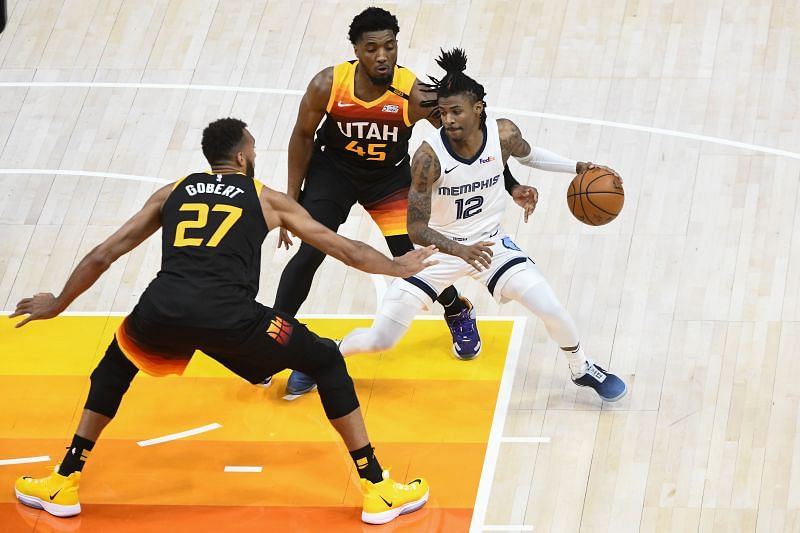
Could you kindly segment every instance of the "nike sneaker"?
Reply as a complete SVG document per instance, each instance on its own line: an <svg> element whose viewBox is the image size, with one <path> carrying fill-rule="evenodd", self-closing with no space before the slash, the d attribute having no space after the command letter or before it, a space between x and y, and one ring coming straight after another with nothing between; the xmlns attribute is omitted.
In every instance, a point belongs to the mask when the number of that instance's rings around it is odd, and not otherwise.
<svg viewBox="0 0 800 533"><path fill-rule="evenodd" d="M79 514L81 509L78 497L78 490L81 472L74 472L68 476L63 476L58 473L58 465L49 476L42 478L33 478L29 476L25 476L18 478L15 484L16 496L21 503L34 508L42 509L52 515L59 517L67 517Z"/></svg>
<svg viewBox="0 0 800 533"><path fill-rule="evenodd" d="M573 376L572 380L576 385L593 388L604 401L611 402L617 401L624 397L627 391L626 385L620 378L597 365L592 361L588 359L586 370L584 374L578 377Z"/></svg>
<svg viewBox="0 0 800 533"><path fill-rule="evenodd" d="M313 391L317 386L313 378L299 371L295 370L291 372L287 382L286 393L289 395L299 396Z"/></svg>
<svg viewBox="0 0 800 533"><path fill-rule="evenodd" d="M362 489L364 495L362 515L362 521L371 524L384 524L393 520L398 516L416 511L425 505L429 496L429 486L426 480L419 478L405 484L396 482L389 477L389 471L383 471L383 480L377 483L373 483L365 479L361 479Z"/></svg>
<svg viewBox="0 0 800 533"><path fill-rule="evenodd" d="M459 314L451 316L445 315L445 319L450 330L453 342L453 353L458 359L465 360L473 359L478 356L481 350L481 341L476 322L476 315L475 310L471 302L466 297L458 296L466 306Z"/></svg>

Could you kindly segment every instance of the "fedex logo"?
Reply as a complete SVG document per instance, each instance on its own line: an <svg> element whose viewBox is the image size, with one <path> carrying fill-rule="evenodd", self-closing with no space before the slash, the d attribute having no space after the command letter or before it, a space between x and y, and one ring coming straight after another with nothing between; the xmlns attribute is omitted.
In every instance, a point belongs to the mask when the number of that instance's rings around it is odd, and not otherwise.
<svg viewBox="0 0 800 533"><path fill-rule="evenodd" d="M481 164L490 162L495 161L495 158L493 156L489 156L485 159L479 159L479 161Z"/></svg>

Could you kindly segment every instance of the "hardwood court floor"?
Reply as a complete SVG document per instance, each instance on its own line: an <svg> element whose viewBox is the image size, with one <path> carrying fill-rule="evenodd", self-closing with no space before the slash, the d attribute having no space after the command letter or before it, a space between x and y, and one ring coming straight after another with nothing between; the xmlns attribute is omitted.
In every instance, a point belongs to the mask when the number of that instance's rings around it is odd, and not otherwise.
<svg viewBox="0 0 800 533"><path fill-rule="evenodd" d="M399 61L421 76L441 74L434 61L441 47L462 46L468 54L468 73L486 86L489 117L511 117L531 143L574 158L609 164L625 178L626 204L618 220L601 228L584 227L567 212L565 194L571 176L532 170L511 162L513 173L539 190L539 206L528 225L511 205L502 225L538 264L577 323L589 355L628 381L630 394L616 405L606 405L570 384L566 363L539 321L530 318L522 336L495 473L474 533L490 525L545 532L800 532L800 205L800 9L797 0L411 0L381 3L399 18ZM206 167L199 149L201 129L211 120L232 114L247 121L256 138L258 179L285 191L287 146L302 91L319 69L354 57L346 35L351 18L369 3L319 0L9 0L9 25L0 38L0 306L9 311L19 299L40 291L58 291L80 257L138 209L158 185ZM116 264L69 309L98 314L129 311L158 268L161 248L156 238ZM372 314L386 283L326 259L301 312L312 314ZM260 301L272 304L281 271L294 251L276 250L274 233L264 244ZM467 279L456 286L474 302L480 316L524 314L518 305L499 306L482 288ZM357 206L340 232L387 250L372 220ZM64 416L50 416L53 457L72 430L73 414L48 401L43 407ZM0 493L10 498L12 472L0 466ZM49 356L37 371L57 375L64 362ZM29 422L20 424L14 438L36 439ZM18 365L26 350L0 359L0 368ZM135 509L93 506L108 518ZM411 150L432 128L416 125ZM16 402L3 405L3 412L32 408ZM260 393L242 387L258 406ZM204 512L208 525L223 515Z"/></svg>

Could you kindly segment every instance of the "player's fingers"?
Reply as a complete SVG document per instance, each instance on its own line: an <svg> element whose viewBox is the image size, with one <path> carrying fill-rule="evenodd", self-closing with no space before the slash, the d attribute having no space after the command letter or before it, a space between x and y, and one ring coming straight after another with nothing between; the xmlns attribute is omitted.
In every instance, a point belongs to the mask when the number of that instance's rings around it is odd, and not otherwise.
<svg viewBox="0 0 800 533"><path fill-rule="evenodd" d="M15 328L19 328L23 326L29 322L34 319L33 315L30 315L15 325Z"/></svg>

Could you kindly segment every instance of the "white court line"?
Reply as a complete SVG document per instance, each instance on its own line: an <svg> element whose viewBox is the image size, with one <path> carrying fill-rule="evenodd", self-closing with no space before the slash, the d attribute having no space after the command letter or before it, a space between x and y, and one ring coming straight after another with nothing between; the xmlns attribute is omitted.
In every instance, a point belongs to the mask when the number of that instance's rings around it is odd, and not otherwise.
<svg viewBox="0 0 800 533"><path fill-rule="evenodd" d="M525 525L488 525L483 527L483 531L501 531L499 532L533 531L533 526Z"/></svg>
<svg viewBox="0 0 800 533"><path fill-rule="evenodd" d="M300 90L278 89L258 87L231 86L219 85L185 84L134 83L122 82L0 82L0 88L101 88L124 89L148 89L171 90L193 90L223 92L236 92L266 94L291 95L303 96L304 91Z"/></svg>
<svg viewBox="0 0 800 533"><path fill-rule="evenodd" d="M470 533L478 533L483 530L489 499L494 481L494 477L504 426L506 420L517 362L521 348L527 317L506 317L506 320L513 320L513 324L509 346L503 371L488 441L480 480L470 527Z"/></svg>
<svg viewBox="0 0 800 533"><path fill-rule="evenodd" d="M224 472L241 473L260 473L264 470L262 466L224 466Z"/></svg>
<svg viewBox="0 0 800 533"><path fill-rule="evenodd" d="M180 439L210 431L221 428L221 424L217 423L213 423L204 426L156 438L136 442L141 447L143 447Z"/></svg>
<svg viewBox="0 0 800 533"><path fill-rule="evenodd" d="M795 159L800 159L800 153L716 137L690 133L661 128L611 121L566 115L492 106L486 110L491 114L500 113L607 127L706 142ZM220 85L170 84L106 82L0 82L0 88L101 88L126 89L191 90L285 95L298 96L303 95L304 91L298 90Z"/></svg>
<svg viewBox="0 0 800 533"><path fill-rule="evenodd" d="M46 456L24 457L25 458L6 459L0 460L0 466L32 463L41 462L47 462L51 460L50 456Z"/></svg>
<svg viewBox="0 0 800 533"><path fill-rule="evenodd" d="M147 176L124 174L105 172L74 170L48 169L15 169L0 169L0 175L5 174L45 175L56 175L86 177L95 177L134 181L149 182L163 184L170 183L170 180Z"/></svg>
<svg viewBox="0 0 800 533"><path fill-rule="evenodd" d="M500 440L504 443L550 443L551 439L548 437L504 437Z"/></svg>

